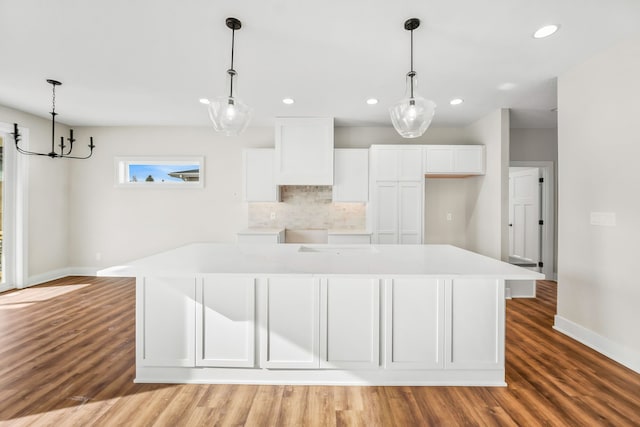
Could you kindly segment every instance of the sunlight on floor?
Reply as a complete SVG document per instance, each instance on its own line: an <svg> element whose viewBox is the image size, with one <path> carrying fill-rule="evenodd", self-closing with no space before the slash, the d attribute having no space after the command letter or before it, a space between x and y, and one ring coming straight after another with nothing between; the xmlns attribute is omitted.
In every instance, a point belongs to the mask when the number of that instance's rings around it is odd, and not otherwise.
<svg viewBox="0 0 640 427"><path fill-rule="evenodd" d="M71 285L44 287L30 288L20 290L4 294L0 294L0 310L7 310L23 308L39 302L45 301L83 288L90 285L88 284L78 284L76 285Z"/></svg>

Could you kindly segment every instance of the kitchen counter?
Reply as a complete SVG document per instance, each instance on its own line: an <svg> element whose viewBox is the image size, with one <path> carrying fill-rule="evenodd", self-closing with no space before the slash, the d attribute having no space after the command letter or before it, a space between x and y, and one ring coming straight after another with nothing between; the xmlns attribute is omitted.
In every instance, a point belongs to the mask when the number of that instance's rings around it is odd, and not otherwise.
<svg viewBox="0 0 640 427"><path fill-rule="evenodd" d="M544 275L449 245L342 245L284 244L277 245L196 243L130 262L125 265L103 270L99 274L104 275L137 276L143 274L250 274L258 276L300 274L387 276L421 276L451 278L471 275L475 277L517 280L544 279Z"/></svg>
<svg viewBox="0 0 640 427"><path fill-rule="evenodd" d="M469 385L504 386L505 280L536 280L544 275L448 245L378 245L224 244L200 243L189 245L131 262L100 274L136 275L136 382L199 383L413 385Z"/></svg>

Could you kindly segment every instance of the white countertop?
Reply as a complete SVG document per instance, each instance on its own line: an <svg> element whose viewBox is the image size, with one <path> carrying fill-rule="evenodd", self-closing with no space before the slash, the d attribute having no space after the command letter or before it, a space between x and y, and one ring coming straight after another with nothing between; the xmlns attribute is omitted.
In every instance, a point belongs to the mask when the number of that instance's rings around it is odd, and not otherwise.
<svg viewBox="0 0 640 427"><path fill-rule="evenodd" d="M429 276L443 278L454 278L460 276L467 276L479 278L501 278L511 280L526 280L543 279L544 275L449 245L335 245L313 244L237 244L195 243L133 261L124 265L111 267L97 272L101 276L172 275L197 274L249 274L259 276L302 274L325 275L367 275L379 277L388 276Z"/></svg>

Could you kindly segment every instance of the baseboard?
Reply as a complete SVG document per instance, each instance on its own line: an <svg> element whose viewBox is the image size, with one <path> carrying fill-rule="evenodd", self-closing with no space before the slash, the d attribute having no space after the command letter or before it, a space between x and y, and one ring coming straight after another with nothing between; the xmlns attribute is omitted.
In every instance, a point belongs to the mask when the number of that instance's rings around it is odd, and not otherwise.
<svg viewBox="0 0 640 427"><path fill-rule="evenodd" d="M28 287L37 285L69 276L96 276L97 270L96 268L80 267L69 267L67 268L59 269L29 277L24 287Z"/></svg>
<svg viewBox="0 0 640 427"><path fill-rule="evenodd" d="M556 315L554 318L554 329L576 340L634 371L640 374L640 352L632 350L594 332L582 326L560 316Z"/></svg>

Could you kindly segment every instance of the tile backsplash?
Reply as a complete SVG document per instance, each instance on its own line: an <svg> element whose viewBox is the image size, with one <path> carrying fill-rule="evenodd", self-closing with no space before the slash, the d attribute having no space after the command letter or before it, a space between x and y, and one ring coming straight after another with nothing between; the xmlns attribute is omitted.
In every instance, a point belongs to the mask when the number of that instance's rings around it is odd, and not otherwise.
<svg viewBox="0 0 640 427"><path fill-rule="evenodd" d="M300 229L366 229L366 205L362 203L332 203L332 186L281 186L281 203L249 203L248 214L249 228L277 228Z"/></svg>

